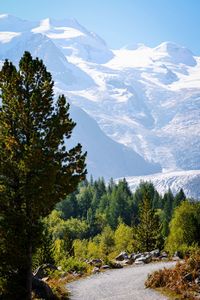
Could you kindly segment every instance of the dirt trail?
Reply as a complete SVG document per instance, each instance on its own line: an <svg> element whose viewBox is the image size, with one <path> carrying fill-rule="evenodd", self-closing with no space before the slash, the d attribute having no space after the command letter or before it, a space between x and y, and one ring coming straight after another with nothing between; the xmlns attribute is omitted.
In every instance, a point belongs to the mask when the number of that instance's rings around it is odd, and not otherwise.
<svg viewBox="0 0 200 300"><path fill-rule="evenodd" d="M149 264L137 266L133 266L121 269L114 270L110 270L103 273L93 275L85 279L79 280L67 285L67 287L71 292L70 300L137 300L164 300L168 299L168 298L150 289L146 289L144 285L147 275L155 270L158 270L165 267L169 268L175 264L171 262L162 262L160 263Z"/></svg>

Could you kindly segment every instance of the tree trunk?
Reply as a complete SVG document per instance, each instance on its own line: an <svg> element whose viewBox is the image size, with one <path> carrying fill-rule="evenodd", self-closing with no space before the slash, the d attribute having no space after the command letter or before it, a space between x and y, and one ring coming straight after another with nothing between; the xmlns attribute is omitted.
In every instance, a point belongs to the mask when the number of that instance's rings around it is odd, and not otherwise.
<svg viewBox="0 0 200 300"><path fill-rule="evenodd" d="M27 253L26 260L24 264L19 270L19 281L20 279L19 286L19 295L16 295L16 299L19 300L31 300L32 288L32 246L30 243L27 248Z"/></svg>
<svg viewBox="0 0 200 300"><path fill-rule="evenodd" d="M31 242L28 248L27 266L27 272L26 285L27 297L24 299L29 300L31 300L32 286L32 247Z"/></svg>

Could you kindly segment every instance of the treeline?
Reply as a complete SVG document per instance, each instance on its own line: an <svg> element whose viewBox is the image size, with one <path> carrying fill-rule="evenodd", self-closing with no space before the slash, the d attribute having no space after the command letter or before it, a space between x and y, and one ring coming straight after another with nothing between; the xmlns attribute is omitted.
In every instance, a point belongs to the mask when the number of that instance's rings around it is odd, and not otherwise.
<svg viewBox="0 0 200 300"><path fill-rule="evenodd" d="M107 186L103 178L93 181L92 177L90 181L85 181L79 185L79 188L56 206L56 210L61 212L62 219L66 220L70 218L76 218L83 221L84 220L89 226L87 237L92 237L100 233L104 227L108 225L115 230L121 221L128 226L136 226L139 222L139 207L142 203L145 196L149 199L151 208L158 211L162 225L162 233L163 237L167 237L169 230L168 226L175 208L180 205L180 203L186 199L185 195L182 188L174 197L170 189L162 196L158 193L153 184L149 182L141 182L136 191L132 193L125 179L122 180L116 183L111 179Z"/></svg>
<svg viewBox="0 0 200 300"><path fill-rule="evenodd" d="M184 251L188 248L198 246L200 239L200 222L199 218L200 206L199 202L188 201L182 189L174 196L169 189L163 196L159 194L152 183L148 182L141 182L136 191L132 193L125 179L116 183L112 180L106 185L103 178L93 181L92 177L91 180L82 182L76 191L68 196L63 201L56 205L55 210L45 219L44 223L46 228L43 243L45 240L47 246L44 251L38 249L38 253L46 253L43 257L36 255L35 260L36 264L45 260L45 255L50 252L53 260L69 269L73 266L75 269L84 267L78 260L88 258L95 258L100 257L106 259L112 258L119 252L125 250L129 252L144 251L150 251L156 248L165 249L172 253L177 250Z"/></svg>

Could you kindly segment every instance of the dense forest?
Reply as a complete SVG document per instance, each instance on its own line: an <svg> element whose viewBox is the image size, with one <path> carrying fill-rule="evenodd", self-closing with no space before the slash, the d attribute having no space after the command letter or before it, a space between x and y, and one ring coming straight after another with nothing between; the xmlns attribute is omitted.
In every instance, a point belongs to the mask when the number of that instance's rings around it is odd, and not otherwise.
<svg viewBox="0 0 200 300"><path fill-rule="evenodd" d="M182 189L174 196L170 189L162 196L157 192L152 183L148 182L141 182L136 191L132 193L125 179L122 180L117 183L112 180L106 185L103 178L93 181L92 177L90 181L86 180L80 184L77 190L68 196L64 200L57 204L55 208L49 216L43 220L44 232L43 243L39 249L35 256L35 265L40 264L45 261L47 262L49 258L57 264L62 265L67 269L73 268L77 270L84 268L84 263L81 263L87 258L102 258L107 261L113 258L121 251L126 251L129 253L141 251L150 251L157 248L161 249L165 249L171 254L178 250L184 254L189 249L198 246L200 239L199 229L200 225L199 215L200 211L200 203L191 200L187 200ZM44 258L48 252L50 256ZM44 257L40 253L45 253ZM45 250L42 251L43 246Z"/></svg>

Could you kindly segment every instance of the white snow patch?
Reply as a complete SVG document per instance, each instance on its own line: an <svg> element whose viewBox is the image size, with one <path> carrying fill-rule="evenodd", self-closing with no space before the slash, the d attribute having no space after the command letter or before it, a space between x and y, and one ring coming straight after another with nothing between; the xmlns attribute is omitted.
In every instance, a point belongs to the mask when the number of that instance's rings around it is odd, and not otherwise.
<svg viewBox="0 0 200 300"><path fill-rule="evenodd" d="M59 28L54 28L55 32L54 32L47 34L48 37L52 39L66 39L75 38L80 36L84 36L84 34L80 31L74 28L66 27L60 27L62 28L57 27ZM59 33L58 33L55 31L60 31L63 30L63 32Z"/></svg>
<svg viewBox="0 0 200 300"><path fill-rule="evenodd" d="M3 19L8 17L8 14L0 14L0 19Z"/></svg>
<svg viewBox="0 0 200 300"><path fill-rule="evenodd" d="M37 27L31 30L33 33L43 33L49 30L50 30L50 19L48 18L41 20L39 27Z"/></svg>
<svg viewBox="0 0 200 300"><path fill-rule="evenodd" d="M168 191L169 187L172 191L174 195L175 194L180 191L181 187L183 189L187 197L190 197L196 199L200 199L200 191L199 187L197 183L199 182L200 178L200 170L184 170L186 171L180 170L182 171L176 171L163 173L159 173L145 176L140 176L126 177L126 181L127 181L132 191L135 191L141 182L149 182L153 183L153 184L160 194L164 195L163 194ZM116 181L118 181L123 178L119 178L121 179L116 179Z"/></svg>
<svg viewBox="0 0 200 300"><path fill-rule="evenodd" d="M14 38L21 35L21 33L19 32L11 32L3 31L1 32L0 33L0 42L4 44L7 43L8 43Z"/></svg>

